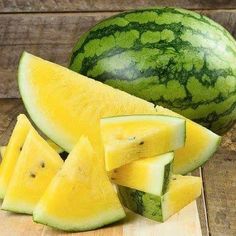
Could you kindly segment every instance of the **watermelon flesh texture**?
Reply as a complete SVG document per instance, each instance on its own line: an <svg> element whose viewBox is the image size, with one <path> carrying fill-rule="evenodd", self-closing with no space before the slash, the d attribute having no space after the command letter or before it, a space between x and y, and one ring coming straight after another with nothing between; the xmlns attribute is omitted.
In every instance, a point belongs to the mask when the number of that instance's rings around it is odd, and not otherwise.
<svg viewBox="0 0 236 236"><path fill-rule="evenodd" d="M21 213L32 214L34 208L37 203L46 189L51 180L57 172L63 165L63 161L57 152L34 130L30 130L27 136L21 152L19 156L6 192L2 205L3 210L11 211Z"/></svg>
<svg viewBox="0 0 236 236"><path fill-rule="evenodd" d="M236 41L223 27L206 17L191 11L172 8L152 8L148 9L141 9L122 13L111 17L102 21L93 27L80 38L73 50L69 68L77 72L144 99L153 103L170 109L220 134L229 129L233 124L236 118Z"/></svg>
<svg viewBox="0 0 236 236"><path fill-rule="evenodd" d="M175 150L175 155L173 167L173 173L178 174L185 174L195 169L205 163L212 155L217 149L221 141L221 137L217 135L208 129L204 128L190 120L186 119L186 137L185 144L184 148L182 148ZM183 117L178 114L162 107L156 105L156 110L158 114L172 115L176 117ZM206 143L214 144L207 147L209 148L204 148Z"/></svg>
<svg viewBox="0 0 236 236"><path fill-rule="evenodd" d="M167 191L169 183L170 178L172 175L172 167L174 156L174 152L163 154L158 156L147 158L135 161L116 169L108 173L110 178L113 183L135 189L145 192L147 192L158 195L163 195Z"/></svg>
<svg viewBox="0 0 236 236"><path fill-rule="evenodd" d="M159 222L163 222L193 201L200 196L202 183L200 177L187 176L173 175L170 184L168 191L163 195L160 196L130 188L122 186L118 186L118 190L121 201L126 207L136 213L148 218Z"/></svg>
<svg viewBox="0 0 236 236"><path fill-rule="evenodd" d="M22 114L20 114L17 118L17 122L15 126L11 136L3 158L0 167L0 198L3 199L5 195L7 187L11 178L13 171L14 173L14 168L26 138L29 131L29 130L33 128L26 116Z"/></svg>
<svg viewBox="0 0 236 236"><path fill-rule="evenodd" d="M124 211L120 203L116 193L103 168L102 159L93 148L87 138L82 137L69 155L62 168L57 174L47 189L34 211L33 217L34 221L67 231L82 231L95 229L114 222L125 217Z"/></svg>
<svg viewBox="0 0 236 236"><path fill-rule="evenodd" d="M149 157L172 151L184 146L185 140L185 121L184 119L167 116L157 115L131 115L127 116L123 116L103 118L100 122L101 134L105 151L105 158L106 170L108 171L139 159Z"/></svg>
<svg viewBox="0 0 236 236"><path fill-rule="evenodd" d="M39 128L51 139L69 153L79 138L83 135L88 136L93 144L100 149L101 153L103 152L101 143L99 123L101 118L112 116L136 114L156 114L157 112L152 104L141 99L88 78L63 67L39 58L28 53L24 53L21 58L18 73L19 87L22 98L26 108L32 119ZM212 156L218 146L220 137L193 122L186 120L187 134L185 147L179 149L183 153L175 153L175 160L181 159L184 167L179 166L178 173L187 173L201 165ZM159 109L158 113L173 116L177 115L169 110L163 110Z"/></svg>
<svg viewBox="0 0 236 236"><path fill-rule="evenodd" d="M52 141L50 140L46 140L51 147L58 153L59 153L59 154L64 161L67 158L68 154L67 152L66 152L60 147ZM7 146L0 146L0 154L2 159L4 158L4 154L6 150Z"/></svg>

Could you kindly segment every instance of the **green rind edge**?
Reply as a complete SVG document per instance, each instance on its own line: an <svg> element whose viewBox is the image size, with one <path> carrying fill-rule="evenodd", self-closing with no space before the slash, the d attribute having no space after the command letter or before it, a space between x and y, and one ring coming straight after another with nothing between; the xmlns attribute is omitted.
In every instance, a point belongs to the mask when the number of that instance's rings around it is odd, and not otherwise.
<svg viewBox="0 0 236 236"><path fill-rule="evenodd" d="M123 205L132 211L145 217L159 222L163 222L164 221L162 211L162 197L141 191L126 187L122 186L118 186L118 195Z"/></svg>

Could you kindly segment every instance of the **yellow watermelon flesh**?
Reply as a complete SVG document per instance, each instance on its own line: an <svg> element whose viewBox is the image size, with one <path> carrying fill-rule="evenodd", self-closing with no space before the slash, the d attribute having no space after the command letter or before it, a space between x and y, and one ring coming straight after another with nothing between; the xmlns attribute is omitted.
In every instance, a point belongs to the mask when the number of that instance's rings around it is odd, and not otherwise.
<svg viewBox="0 0 236 236"><path fill-rule="evenodd" d="M58 153L60 154L65 153L63 149L51 140L50 139L46 139L47 143ZM7 146L0 146L0 153L2 160L4 157Z"/></svg>
<svg viewBox="0 0 236 236"><path fill-rule="evenodd" d="M0 199L4 198L6 191L8 185L15 167L17 160L22 148L29 130L33 128L28 120L25 115L21 114L17 117L17 122L10 138L8 145L4 154L4 157L0 166Z"/></svg>
<svg viewBox="0 0 236 236"><path fill-rule="evenodd" d="M169 183L170 178L172 175L172 167L174 156L174 152L163 154L158 156L137 160L113 170L108 173L110 178L113 183L146 192L158 195L162 195L167 191Z"/></svg>
<svg viewBox="0 0 236 236"><path fill-rule="evenodd" d="M154 108L153 104L101 83L88 78L63 67L34 56L25 52L21 58L19 66L18 78L20 91L25 106L32 119L39 128L50 138L68 152L73 148L77 141L83 134L90 138L92 143L102 149L99 123L101 118L111 116L137 114L164 114L172 116L177 115L169 110L164 110L160 107ZM187 134L185 147L179 149L175 156L174 169L176 173L186 173L198 167L211 157L216 150L219 144L220 137L197 124L186 119Z"/></svg>
<svg viewBox="0 0 236 236"><path fill-rule="evenodd" d="M48 144L36 131L32 129L29 132L27 136L21 152L19 156L15 167L2 204L2 209L15 212L22 213L32 214L34 208L37 203L44 192L47 186L56 173L61 167L63 165L63 161L57 152L51 147Z"/></svg>
<svg viewBox="0 0 236 236"><path fill-rule="evenodd" d="M191 171L195 169L203 164L212 156L219 146L222 138L211 131L194 122L190 120L185 118L186 120L186 136L185 147L175 150L175 157L173 167L173 173L178 174L186 174ZM158 106L160 107L156 107L158 114L171 115L178 117L183 117L176 113L165 108Z"/></svg>
<svg viewBox="0 0 236 236"><path fill-rule="evenodd" d="M94 229L121 219L125 217L124 211L118 199L117 195L104 170L101 158L91 145L88 139L82 136L80 140L69 155L61 169L54 178L36 207L33 214L34 221L60 229L70 231L82 231Z"/></svg>
<svg viewBox="0 0 236 236"><path fill-rule="evenodd" d="M129 115L127 116L110 117L101 119L100 124L101 132L105 153L105 158L106 170L110 171L121 166L142 158L152 157L161 154L172 151L184 146L185 140L185 120L180 118L160 115Z"/></svg>

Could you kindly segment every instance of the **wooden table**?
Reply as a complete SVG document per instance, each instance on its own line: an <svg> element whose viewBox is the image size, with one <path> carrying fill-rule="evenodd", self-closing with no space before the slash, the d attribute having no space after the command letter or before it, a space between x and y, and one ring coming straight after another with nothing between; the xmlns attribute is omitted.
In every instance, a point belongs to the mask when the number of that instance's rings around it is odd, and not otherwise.
<svg viewBox="0 0 236 236"><path fill-rule="evenodd" d="M69 0L46 0L26 0L0 0L0 144L7 143L5 139L11 131L17 114L24 111L22 103L19 96L16 79L17 73L17 65L22 51L26 50L47 59L63 65L67 65L70 52L74 43L79 36L98 21L121 11L138 7L149 6L163 5L183 7L199 11L217 21L227 28L236 38L236 0L180 0L176 1L172 0L168 0L164 1L160 0L134 0L130 1L116 0ZM198 201L198 206L202 230L203 235L222 236L236 236L236 126L225 135L220 149L210 161L203 167L193 173L196 175L201 175L204 182L204 190L202 196Z"/></svg>

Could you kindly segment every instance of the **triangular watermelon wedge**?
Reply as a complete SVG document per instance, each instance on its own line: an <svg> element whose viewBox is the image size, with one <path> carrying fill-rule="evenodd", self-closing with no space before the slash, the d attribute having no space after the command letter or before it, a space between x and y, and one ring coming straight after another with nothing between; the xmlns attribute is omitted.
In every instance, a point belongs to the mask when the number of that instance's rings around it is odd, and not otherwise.
<svg viewBox="0 0 236 236"><path fill-rule="evenodd" d="M36 207L33 214L34 221L67 231L82 231L94 229L110 223L112 223L125 217L124 211L119 201L116 193L105 172L102 158L95 151L87 138L81 137L80 141L74 148L66 160L62 168L56 175Z"/></svg>
<svg viewBox="0 0 236 236"><path fill-rule="evenodd" d="M31 129L27 136L21 152L18 158L15 168L5 195L5 197L2 205L2 209L15 212L31 214L35 206L41 197L49 183L56 173L61 167L63 165L63 161L59 155L35 130Z"/></svg>
<svg viewBox="0 0 236 236"><path fill-rule="evenodd" d="M6 191L8 185L15 167L17 160L22 148L29 130L33 128L26 116L22 114L20 114L17 118L17 122L15 126L11 136L7 147L4 153L4 157L0 166L0 199L4 198Z"/></svg>

